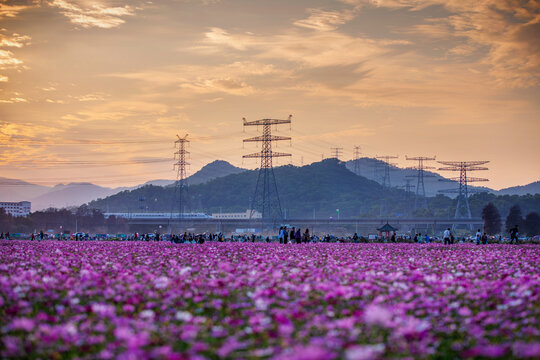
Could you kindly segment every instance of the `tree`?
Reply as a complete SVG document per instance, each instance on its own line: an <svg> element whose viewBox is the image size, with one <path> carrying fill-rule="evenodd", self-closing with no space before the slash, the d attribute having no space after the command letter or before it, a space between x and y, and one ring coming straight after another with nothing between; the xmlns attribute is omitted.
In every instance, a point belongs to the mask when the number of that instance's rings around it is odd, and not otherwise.
<svg viewBox="0 0 540 360"><path fill-rule="evenodd" d="M540 235L540 214L536 212L531 212L526 215L524 222L524 232L529 236L531 236Z"/></svg>
<svg viewBox="0 0 540 360"><path fill-rule="evenodd" d="M483 208L482 213L482 218L484 221L484 231L490 235L494 235L500 233L501 229L501 217L498 210L494 204L490 202Z"/></svg>
<svg viewBox="0 0 540 360"><path fill-rule="evenodd" d="M505 226L507 232L508 232L515 226L522 227L523 225L523 219L521 210L520 206L516 204L510 208L508 216L506 217Z"/></svg>

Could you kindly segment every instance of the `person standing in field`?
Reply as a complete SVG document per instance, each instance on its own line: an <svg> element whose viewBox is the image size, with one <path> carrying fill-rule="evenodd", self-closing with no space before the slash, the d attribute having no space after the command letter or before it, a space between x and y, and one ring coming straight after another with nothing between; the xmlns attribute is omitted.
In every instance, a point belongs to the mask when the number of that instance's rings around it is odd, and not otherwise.
<svg viewBox="0 0 540 360"><path fill-rule="evenodd" d="M291 243L294 243L295 239L295 228L294 226L290 232L289 237Z"/></svg>
<svg viewBox="0 0 540 360"><path fill-rule="evenodd" d="M514 241L517 245L519 230L517 225L515 225L510 231L510 243L514 243Z"/></svg>
<svg viewBox="0 0 540 360"><path fill-rule="evenodd" d="M288 232L286 227L283 228L284 238L284 244L287 244L288 240Z"/></svg>
<svg viewBox="0 0 540 360"><path fill-rule="evenodd" d="M296 231L295 235L296 243L299 244L303 241L301 241L302 237L301 230L299 227Z"/></svg>
<svg viewBox="0 0 540 360"><path fill-rule="evenodd" d="M484 234L482 236L482 244L486 245L488 241L488 237L486 232L484 232Z"/></svg>
<svg viewBox="0 0 540 360"><path fill-rule="evenodd" d="M310 235L309 230L307 227L306 229L303 236L304 236L303 240L306 244L307 243L310 241Z"/></svg>
<svg viewBox="0 0 540 360"><path fill-rule="evenodd" d="M450 228L448 228L444 231L443 236L443 240L445 245L448 244L450 244Z"/></svg>
<svg viewBox="0 0 540 360"><path fill-rule="evenodd" d="M478 229L476 235L476 244L479 245L481 240L481 236L482 236L480 229Z"/></svg>

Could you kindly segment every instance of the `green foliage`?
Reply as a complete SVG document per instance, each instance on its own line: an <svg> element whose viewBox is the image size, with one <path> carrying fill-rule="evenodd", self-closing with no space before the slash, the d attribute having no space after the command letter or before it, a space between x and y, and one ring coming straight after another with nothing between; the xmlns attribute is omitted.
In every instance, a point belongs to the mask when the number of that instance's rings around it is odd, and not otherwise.
<svg viewBox="0 0 540 360"><path fill-rule="evenodd" d="M378 183L356 175L345 168L344 164L334 159L327 160L302 167L286 166L275 168L275 175L279 190L280 199L282 208L287 211L287 218L312 217L314 212L317 218L335 216L335 210L339 208L341 217L355 217L360 215L378 216L385 199L388 212L392 217L405 214L408 210L405 191L397 189L385 189ZM188 195L191 211L201 211L209 214L220 211L229 212L244 211L250 207L250 200L253 195L258 173L254 170L218 178L203 184L189 186ZM122 192L104 199L91 202L89 206L103 211L118 212L137 212L140 206L140 197L145 199L145 206L151 212L163 212L178 211L178 207L174 207L174 187L146 186L135 190Z"/></svg>
<svg viewBox="0 0 540 360"><path fill-rule="evenodd" d="M540 214L536 212L532 212L526 215L524 222L524 230L527 235L530 236L540 235Z"/></svg>
<svg viewBox="0 0 540 360"><path fill-rule="evenodd" d="M505 225L507 233L508 232L515 226L517 226L521 229L523 226L523 220L521 208L518 204L514 204L510 209L507 217L506 218Z"/></svg>
<svg viewBox="0 0 540 360"><path fill-rule="evenodd" d="M126 219L117 218L113 216L106 219L101 211L97 209L93 209L83 205L75 211L64 209L56 209L52 208L47 210L34 212L27 217L14 217L6 213L0 208L0 231L5 232L16 232L27 233L52 230L56 233L67 231L73 232L77 231L81 232L120 233L128 231L128 225Z"/></svg>
<svg viewBox="0 0 540 360"><path fill-rule="evenodd" d="M486 205L482 211L482 218L484 221L484 230L488 235L492 235L499 234L502 226L501 221L501 217L497 208L491 202Z"/></svg>
<svg viewBox="0 0 540 360"><path fill-rule="evenodd" d="M317 218L327 218L336 215L335 209L340 209L341 218L359 217L395 217L418 216L453 217L457 201L441 194L428 199L429 209L419 210L412 215L412 207L414 195L408 198L406 192L397 188L385 189L380 184L357 175L346 169L344 164L334 159L327 160L302 167L284 166L274 169L282 207L287 213L287 218L312 218L314 213ZM188 192L189 208L194 211L210 214L220 212L242 212L249 208L258 176L257 170L252 170L217 178L206 183L189 186ZM148 185L132 191L125 191L109 197L91 202L88 206L106 212L165 212L178 211L178 207L175 203L175 186L163 187ZM527 211L540 211L540 195L513 196L509 195L499 196L488 193L479 193L469 197L473 217L480 217L483 209L488 203L492 203L502 214L506 214L513 205L518 204Z"/></svg>

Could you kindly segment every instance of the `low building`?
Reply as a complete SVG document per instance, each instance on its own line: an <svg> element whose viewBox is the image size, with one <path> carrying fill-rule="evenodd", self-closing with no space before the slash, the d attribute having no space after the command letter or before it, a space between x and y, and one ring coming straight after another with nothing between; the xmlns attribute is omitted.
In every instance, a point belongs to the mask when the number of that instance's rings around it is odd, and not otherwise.
<svg viewBox="0 0 540 360"><path fill-rule="evenodd" d="M27 216L30 214L31 210L31 202L27 201L23 201L19 202L0 202L0 208L4 209L5 212L15 217L20 216Z"/></svg>
<svg viewBox="0 0 540 360"><path fill-rule="evenodd" d="M252 218L255 219L261 219L263 215L259 212L255 210L246 210L246 212L240 213L214 213L210 216L214 219L221 219L225 220L225 219L229 220L248 219ZM250 216L251 213L251 218Z"/></svg>

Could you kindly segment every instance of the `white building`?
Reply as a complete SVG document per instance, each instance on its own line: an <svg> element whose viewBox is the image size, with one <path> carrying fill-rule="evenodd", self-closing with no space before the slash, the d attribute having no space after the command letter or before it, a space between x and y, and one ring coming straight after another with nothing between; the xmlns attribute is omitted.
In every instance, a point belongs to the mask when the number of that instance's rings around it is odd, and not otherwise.
<svg viewBox="0 0 540 360"><path fill-rule="evenodd" d="M250 213L252 213L251 219L252 218L257 219L261 219L263 215L259 212L255 210L246 210L246 212L240 213L214 213L210 216L214 219L250 219Z"/></svg>
<svg viewBox="0 0 540 360"><path fill-rule="evenodd" d="M0 202L0 208L3 208L7 214L10 214L15 217L20 216L26 216L30 214L31 210L31 202L27 201L22 201L20 202Z"/></svg>

